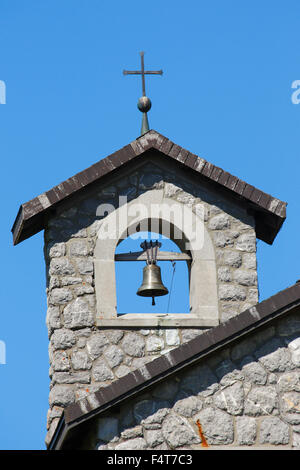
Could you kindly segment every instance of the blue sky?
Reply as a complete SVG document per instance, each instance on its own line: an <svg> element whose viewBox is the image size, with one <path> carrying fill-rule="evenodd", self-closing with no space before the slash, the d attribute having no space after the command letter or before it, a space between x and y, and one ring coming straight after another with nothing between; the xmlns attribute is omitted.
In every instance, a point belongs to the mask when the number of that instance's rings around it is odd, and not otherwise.
<svg viewBox="0 0 300 470"><path fill-rule="evenodd" d="M171 0L144 2L137 1L61 0L0 0L0 79L6 83L6 105L0 104L0 131L2 223L1 238L2 252L0 338L6 345L6 364L0 364L0 449L43 449L49 388L48 367L48 339L45 323L46 303L42 232L13 248L10 230L20 205L130 142L139 135L141 119L136 103L141 94L140 77L123 77L122 69L136 69L139 65L139 51L144 50L146 68L163 69L165 75L147 78L146 89L153 105L149 115L150 127L184 147L255 186L288 203L287 220L272 246L258 242L259 287L261 300L292 284L299 278L299 169L300 106L292 103L292 82L300 78L300 5L298 0L244 0L187 1Z"/></svg>

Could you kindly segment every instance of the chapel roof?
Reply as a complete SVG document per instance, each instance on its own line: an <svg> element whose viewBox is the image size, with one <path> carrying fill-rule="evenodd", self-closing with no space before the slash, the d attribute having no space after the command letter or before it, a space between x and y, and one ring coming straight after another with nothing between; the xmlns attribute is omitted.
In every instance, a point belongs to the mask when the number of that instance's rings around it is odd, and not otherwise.
<svg viewBox="0 0 300 470"><path fill-rule="evenodd" d="M262 327L268 327L275 321L293 313L300 314L300 281L293 285L224 322L217 326L210 329L196 337L151 361L141 367L114 381L109 385L100 389L94 393L90 394L65 408L49 445L49 449L60 449L68 437L78 430L82 424L99 415L123 403L127 400L138 396L146 391L153 385L163 382L177 373L207 358L212 354L243 339L248 335L256 332Z"/></svg>
<svg viewBox="0 0 300 470"><path fill-rule="evenodd" d="M157 152L163 160L169 159L179 165L182 169L187 170L195 175L198 181L208 183L218 190L224 192L240 204L244 204L248 210L253 214L255 221L256 234L259 239L271 244L279 231L286 217L286 203L260 190L192 153L176 144L154 130L150 130L145 134L119 150L96 163L31 200L21 205L12 228L13 240L15 245L44 229L47 223L48 218L52 217L66 206L89 191L100 181L106 181L120 169L131 163L139 162L148 155L151 150Z"/></svg>

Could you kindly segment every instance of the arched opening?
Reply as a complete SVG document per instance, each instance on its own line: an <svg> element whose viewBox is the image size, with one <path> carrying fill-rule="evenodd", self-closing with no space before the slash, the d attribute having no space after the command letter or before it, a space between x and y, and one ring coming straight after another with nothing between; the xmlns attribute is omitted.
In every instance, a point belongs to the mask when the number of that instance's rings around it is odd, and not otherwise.
<svg viewBox="0 0 300 470"><path fill-rule="evenodd" d="M152 305L152 301L151 297L140 297L136 293L142 282L143 278L143 269L146 265L145 261L115 261L117 304L117 311L118 315L130 313L189 313L190 309L189 298L189 267L187 261L167 261L159 260L157 263L161 270L162 282L169 292L166 296L155 297L155 305ZM180 253L178 246L169 238L156 232L136 232L120 242L116 249L116 254L142 251L140 244L145 240L158 240L162 245L160 250L175 253Z"/></svg>
<svg viewBox="0 0 300 470"><path fill-rule="evenodd" d="M217 325L219 321L215 255L212 241L201 217L193 212L183 204L164 197L163 190L151 190L141 195L135 200L121 206L105 217L98 232L94 255L95 286L97 309L97 325L106 327L123 325L124 327L177 326L208 327ZM179 264L189 264L188 274L185 279L189 279L189 308L178 309L171 305L173 293L180 290L173 286L170 300L169 313L160 310L157 314L153 309L147 310L139 308L137 314L134 306L139 298L134 294L141 283L143 263L139 262L142 266L135 269L133 273L137 273L136 284L132 290L134 301L130 309L124 307L125 311L120 312L120 308L117 309L116 266L116 257L119 251L118 246L130 236L148 230L165 237L169 237L177 246L177 252L182 252L179 256L185 260L176 263L176 271ZM127 274L125 287L132 286L134 278ZM136 243L129 251L137 251L138 244ZM167 283L167 273L163 282ZM151 209L155 208L154 215ZM159 261L160 266L165 264ZM150 221L151 225L146 224Z"/></svg>

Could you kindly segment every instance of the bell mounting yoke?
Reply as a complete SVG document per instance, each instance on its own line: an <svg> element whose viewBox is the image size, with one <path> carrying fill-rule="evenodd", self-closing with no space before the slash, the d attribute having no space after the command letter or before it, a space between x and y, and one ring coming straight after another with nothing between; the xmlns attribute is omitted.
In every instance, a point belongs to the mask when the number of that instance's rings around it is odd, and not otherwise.
<svg viewBox="0 0 300 470"><path fill-rule="evenodd" d="M147 257L147 261L145 262L149 265L152 264L156 264L157 258L158 249L160 248L162 244L157 240L155 241L150 240L149 242L145 241L139 246L146 252Z"/></svg>

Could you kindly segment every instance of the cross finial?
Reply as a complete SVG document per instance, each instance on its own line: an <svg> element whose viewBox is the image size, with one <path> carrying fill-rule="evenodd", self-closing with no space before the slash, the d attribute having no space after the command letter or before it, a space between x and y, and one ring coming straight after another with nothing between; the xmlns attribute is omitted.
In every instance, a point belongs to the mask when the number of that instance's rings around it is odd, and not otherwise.
<svg viewBox="0 0 300 470"><path fill-rule="evenodd" d="M146 96L145 85L145 74L158 75L163 75L163 70L153 71L144 71L144 52L140 52L141 60L141 70L137 71L132 71L124 70L123 73L125 75L141 75L142 81L142 97L138 101L138 105L137 103L138 108L143 114L141 133L142 135L149 131L149 125L147 116L147 112L151 109L151 100Z"/></svg>

